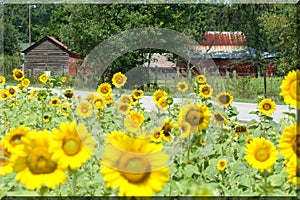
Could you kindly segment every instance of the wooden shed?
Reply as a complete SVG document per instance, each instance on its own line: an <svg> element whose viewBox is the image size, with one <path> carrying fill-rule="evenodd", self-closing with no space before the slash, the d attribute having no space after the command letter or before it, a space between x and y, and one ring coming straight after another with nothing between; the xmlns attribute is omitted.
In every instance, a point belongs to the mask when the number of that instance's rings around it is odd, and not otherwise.
<svg viewBox="0 0 300 200"><path fill-rule="evenodd" d="M24 67L25 73L38 74L44 73L44 71L50 71L52 75L71 75L76 73L76 66L79 62L83 62L84 58L69 49L69 48L53 37L47 36L35 43L21 52L24 53Z"/></svg>

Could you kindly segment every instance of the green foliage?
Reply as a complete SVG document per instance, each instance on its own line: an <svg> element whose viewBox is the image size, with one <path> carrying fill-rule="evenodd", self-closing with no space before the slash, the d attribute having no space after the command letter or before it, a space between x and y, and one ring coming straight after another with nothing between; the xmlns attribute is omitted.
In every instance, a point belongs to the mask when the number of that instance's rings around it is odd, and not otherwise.
<svg viewBox="0 0 300 200"><path fill-rule="evenodd" d="M273 47L271 50L274 54L275 52L279 58L277 62L278 65L277 70L279 74L285 75L289 70L296 69L299 64L298 48L299 42L299 33L297 29L298 25L297 16L299 19L297 12L298 8L294 5L276 5L271 9L264 12L261 15L258 19L260 28L260 32L264 32L266 34L267 38L266 42L270 44L271 43Z"/></svg>

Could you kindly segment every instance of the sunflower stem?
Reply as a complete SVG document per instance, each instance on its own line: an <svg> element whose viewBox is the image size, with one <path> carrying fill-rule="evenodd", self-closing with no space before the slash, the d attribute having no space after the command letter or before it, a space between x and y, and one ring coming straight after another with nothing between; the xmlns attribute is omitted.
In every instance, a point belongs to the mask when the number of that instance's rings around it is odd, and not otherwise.
<svg viewBox="0 0 300 200"><path fill-rule="evenodd" d="M267 175L267 170L264 170L263 173L264 181L264 185L263 190L264 190L266 197L268 194L268 190Z"/></svg>
<svg viewBox="0 0 300 200"><path fill-rule="evenodd" d="M42 124L42 131L44 128L44 100L42 100L42 110L41 108L42 114L42 118L41 116Z"/></svg>
<svg viewBox="0 0 300 200"><path fill-rule="evenodd" d="M48 187L42 186L39 191L39 195L42 196L44 196L46 192L47 188Z"/></svg>
<svg viewBox="0 0 300 200"><path fill-rule="evenodd" d="M73 196L76 194L77 184L77 171L75 170L73 171L72 169L72 182Z"/></svg>

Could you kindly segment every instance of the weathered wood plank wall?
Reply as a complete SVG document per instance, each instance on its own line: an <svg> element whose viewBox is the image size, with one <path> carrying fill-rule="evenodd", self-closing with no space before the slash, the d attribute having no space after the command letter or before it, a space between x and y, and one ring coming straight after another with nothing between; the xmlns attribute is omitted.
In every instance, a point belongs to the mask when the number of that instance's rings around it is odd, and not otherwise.
<svg viewBox="0 0 300 200"><path fill-rule="evenodd" d="M60 47L47 40L37 46L26 53L24 61L25 73L38 74L42 73L45 71L51 71L51 75L58 75L67 74L68 72L68 60L69 56L67 52L63 51Z"/></svg>

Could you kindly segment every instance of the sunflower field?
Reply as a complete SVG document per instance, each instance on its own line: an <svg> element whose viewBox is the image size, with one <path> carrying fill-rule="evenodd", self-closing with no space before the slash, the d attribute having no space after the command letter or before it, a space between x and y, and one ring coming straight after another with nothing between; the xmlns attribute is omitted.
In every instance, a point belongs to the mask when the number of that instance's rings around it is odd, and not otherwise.
<svg viewBox="0 0 300 200"><path fill-rule="evenodd" d="M177 94L181 97L179 102L170 97L166 91L159 89L153 93L152 100L156 106L157 110L147 110L141 101L144 95L143 91L138 89L128 92L122 88L128 79L120 72L113 75L112 83L101 83L95 91L83 96L74 96L74 88L60 89L60 93L54 93L53 88L60 87L68 82L66 76L58 80L43 74L38 77L43 88L30 88L30 81L21 70L16 69L11 73L16 85L7 85L5 76L0 76L0 124L1 140L0 144L1 156L0 163L1 197L8 196L214 196L218 197L229 196L296 196L299 189L299 167L297 163L300 155L299 128L299 118L300 99L299 84L300 70L292 71L282 80L280 95L293 112L287 113L278 123L273 120L272 115L276 108L274 101L267 98L258 100L257 109L250 112L259 119L243 122L238 119L238 110L232 104L234 97L226 91L215 94L212 87L207 83L205 75L199 75L191 80L182 78L177 84Z"/></svg>

